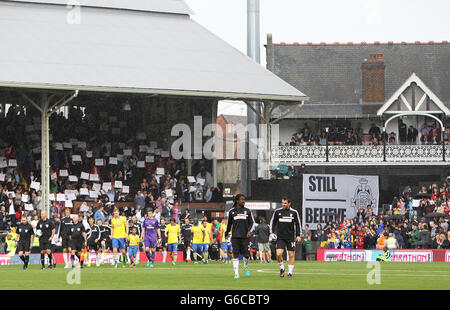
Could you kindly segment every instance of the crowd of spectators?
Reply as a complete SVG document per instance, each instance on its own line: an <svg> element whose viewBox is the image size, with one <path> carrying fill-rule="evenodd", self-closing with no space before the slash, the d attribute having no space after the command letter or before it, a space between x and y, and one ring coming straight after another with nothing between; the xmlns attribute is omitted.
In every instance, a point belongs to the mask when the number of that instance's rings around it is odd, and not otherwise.
<svg viewBox="0 0 450 310"><path fill-rule="evenodd" d="M450 236L448 220L450 211L450 186L445 183L440 186L436 184L424 186L415 194L410 188L398 198L394 198L390 210L382 210L377 216L371 206L361 205L355 218L349 218L342 221L331 220L324 226L319 224L316 230L312 231L305 229L304 236L309 235L312 241L320 241L320 247L325 248L364 249L384 249L384 242L389 236L396 239L399 248L413 249L417 248L436 249L450 249Z"/></svg>
<svg viewBox="0 0 450 310"><path fill-rule="evenodd" d="M398 128L398 136L396 132L383 133L379 126L373 123L367 133L364 132L359 122L355 128L341 126L328 128L328 141L329 145L378 145L383 144L383 140L388 144L441 144L441 130L436 123L431 124L424 123L419 130L413 126L407 126L400 118ZM306 122L303 127L293 134L290 142L279 142L280 146L324 145L327 143L327 133L325 128L320 129L317 124L314 129L310 129Z"/></svg>
<svg viewBox="0 0 450 310"><path fill-rule="evenodd" d="M180 217L180 207L183 202L206 202L222 201L221 187L213 187L212 177L205 163L192 168L193 176L188 175L187 163L182 160L173 160L168 151L168 147L162 148L164 141L159 140L157 136L147 137L142 127L134 118L136 113L127 115L118 107L108 106L108 114L100 106L96 107L77 108L71 106L67 118L61 114L53 114L49 122L51 139L50 154L50 198L52 207L50 217L61 217L63 209L67 207L72 208L75 201L84 201L79 210L86 216L91 216L99 205L103 206L106 217L110 216L115 202L135 202L136 210L126 207L124 211L129 218L150 208L158 210L162 217ZM23 213L31 220L38 216L42 207L42 193L40 189L41 178L40 129L39 118L29 109L17 108L12 105L5 118L0 119L0 129L3 133L0 142L0 230L6 230L16 225Z"/></svg>

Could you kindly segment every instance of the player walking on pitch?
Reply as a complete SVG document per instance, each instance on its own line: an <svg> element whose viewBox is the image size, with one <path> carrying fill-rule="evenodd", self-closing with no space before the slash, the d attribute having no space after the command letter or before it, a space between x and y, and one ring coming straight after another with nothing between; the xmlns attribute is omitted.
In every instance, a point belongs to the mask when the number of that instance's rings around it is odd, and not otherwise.
<svg viewBox="0 0 450 310"><path fill-rule="evenodd" d="M244 255L244 270L247 277L251 275L248 266L248 262L250 257L249 248L249 239L254 228L254 219L250 209L245 208L245 196L239 193L235 198L235 202L233 206L229 211L227 216L228 220L227 228L225 234L226 239L232 229L232 233L231 240L233 256L233 267L235 274L235 279L239 279L239 254Z"/></svg>
<svg viewBox="0 0 450 310"><path fill-rule="evenodd" d="M160 232L158 220L154 218L153 210L148 210L148 217L144 220L142 236L144 240L145 253L147 257L148 261L145 267L151 267L152 269L155 261L156 253L156 247L157 241L161 239L161 232Z"/></svg>
<svg viewBox="0 0 450 310"><path fill-rule="evenodd" d="M122 261L122 267L126 267L125 266L127 260L126 247L126 241L128 238L129 233L129 229L126 217L122 216L119 216L119 210L115 209L113 213L113 218L111 219L112 233L112 244L113 248L114 264L115 268L118 268L117 249L120 249L121 253Z"/></svg>
<svg viewBox="0 0 450 310"><path fill-rule="evenodd" d="M291 278L293 273L295 258L295 244L300 242L301 226L299 216L297 211L291 208L291 202L286 198L282 198L282 208L275 210L270 223L270 235L273 239L275 233L277 237L276 246L276 254L280 269L280 277L284 277L285 271L283 257L284 249L287 248L288 254L288 278Z"/></svg>
<svg viewBox="0 0 450 310"><path fill-rule="evenodd" d="M21 219L21 223L17 227L17 231L19 236L18 247L18 253L19 257L24 263L23 269L26 270L28 267L29 260L29 256L31 249L33 243L34 233L32 226L28 223L26 215L22 215Z"/></svg>

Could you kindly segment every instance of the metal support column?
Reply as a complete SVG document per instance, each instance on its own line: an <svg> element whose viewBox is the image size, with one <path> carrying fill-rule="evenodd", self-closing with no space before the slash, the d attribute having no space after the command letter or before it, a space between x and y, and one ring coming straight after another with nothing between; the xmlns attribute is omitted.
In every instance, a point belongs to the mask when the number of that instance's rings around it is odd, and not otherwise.
<svg viewBox="0 0 450 310"><path fill-rule="evenodd" d="M443 158L444 163L446 160L446 156L445 151L446 153L445 144L445 140L444 142L445 134L445 127L440 128L443 130L441 130L442 132L442 142L441 140L442 144Z"/></svg>
<svg viewBox="0 0 450 310"><path fill-rule="evenodd" d="M213 186L217 187L218 180L217 173L217 142L218 144L217 137L217 131L215 126L214 129L214 135L215 139L214 148L214 153L212 162L212 166ZM212 105L212 114L211 123L217 126L217 117L218 101L214 101Z"/></svg>

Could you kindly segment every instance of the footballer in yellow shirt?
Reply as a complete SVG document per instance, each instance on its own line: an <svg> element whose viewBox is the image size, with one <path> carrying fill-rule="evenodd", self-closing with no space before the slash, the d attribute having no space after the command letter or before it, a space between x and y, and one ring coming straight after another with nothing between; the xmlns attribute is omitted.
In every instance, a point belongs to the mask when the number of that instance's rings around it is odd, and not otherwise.
<svg viewBox="0 0 450 310"><path fill-rule="evenodd" d="M205 220L202 223L202 225L204 230L203 247L202 245L203 255L203 262L206 263L208 262L208 254L209 246L212 242L213 238L213 234L211 229L212 225Z"/></svg>
<svg viewBox="0 0 450 310"><path fill-rule="evenodd" d="M117 253L117 249L121 249L120 250L122 254L121 256L123 265L124 268L127 259L126 252L126 240L128 237L128 224L126 218L123 216L119 216L119 210L115 209L113 212L113 217L111 220L112 231L111 234L112 238L113 254L116 269L118 265Z"/></svg>
<svg viewBox="0 0 450 310"><path fill-rule="evenodd" d="M219 229L221 246L220 248L220 252L221 260L223 263L229 263L231 260L231 244L227 238L225 238L225 234L227 226L227 219L225 218L221 220L221 224Z"/></svg>
<svg viewBox="0 0 450 310"><path fill-rule="evenodd" d="M176 223L174 218L172 218L169 225L166 226L165 236L169 238L167 242L168 246L168 251L172 259L172 264L173 262L174 266L177 259L177 251L178 243L179 243L181 239L180 231L180 226Z"/></svg>
<svg viewBox="0 0 450 310"><path fill-rule="evenodd" d="M137 233L137 229L138 228L134 227L132 229L132 235L131 233L128 237L129 243L129 249L128 247L129 252L129 256L131 261L130 266L131 267L133 268L136 267L135 260L136 262L137 253L140 240L139 234L138 236Z"/></svg>
<svg viewBox="0 0 450 310"><path fill-rule="evenodd" d="M202 257L203 250L203 244L202 244L204 236L204 229L200 222L197 222L197 225L191 227L191 231L193 235L193 239L192 239L194 258L194 263L197 263L197 256ZM195 220L194 223L196 222Z"/></svg>

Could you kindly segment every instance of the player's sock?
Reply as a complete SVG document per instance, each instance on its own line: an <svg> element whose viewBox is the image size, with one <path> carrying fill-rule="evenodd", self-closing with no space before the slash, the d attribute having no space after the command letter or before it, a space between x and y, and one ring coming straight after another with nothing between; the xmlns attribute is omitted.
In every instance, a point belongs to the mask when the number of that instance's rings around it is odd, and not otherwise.
<svg viewBox="0 0 450 310"><path fill-rule="evenodd" d="M23 261L24 265L25 263L25 259L24 255L22 255L18 257Z"/></svg>
<svg viewBox="0 0 450 310"><path fill-rule="evenodd" d="M176 262L177 260L177 253L175 252L173 256L173 262Z"/></svg>
<svg viewBox="0 0 450 310"><path fill-rule="evenodd" d="M146 251L145 254L148 260L149 263L151 260L151 256L149 251Z"/></svg>
<svg viewBox="0 0 450 310"><path fill-rule="evenodd" d="M137 252L136 258L135 259L135 263L138 264L139 262L140 252Z"/></svg>
<svg viewBox="0 0 450 310"><path fill-rule="evenodd" d="M118 263L118 259L117 252L113 252L113 255L114 263Z"/></svg>
<svg viewBox="0 0 450 310"><path fill-rule="evenodd" d="M244 269L248 268L248 266L249 258L244 257L243 260Z"/></svg>
<svg viewBox="0 0 450 310"><path fill-rule="evenodd" d="M163 256L163 261L165 264L166 261L167 251L164 251L162 252Z"/></svg>
<svg viewBox="0 0 450 310"><path fill-rule="evenodd" d="M284 270L285 269L284 264L284 262L280 262L278 263L280 267L280 270Z"/></svg>
<svg viewBox="0 0 450 310"><path fill-rule="evenodd" d="M63 257L65 265L67 266L68 264L68 257L67 253L63 253Z"/></svg>
<svg viewBox="0 0 450 310"><path fill-rule="evenodd" d="M155 262L156 252L157 251L152 251L151 258L151 263L153 264Z"/></svg>
<svg viewBox="0 0 450 310"><path fill-rule="evenodd" d="M236 276L237 275L239 274L239 259L237 258L233 258L233 268Z"/></svg>
<svg viewBox="0 0 450 310"><path fill-rule="evenodd" d="M27 255L23 258L25 259L24 264L25 262L25 266L28 266L29 260L29 255Z"/></svg>
<svg viewBox="0 0 450 310"><path fill-rule="evenodd" d="M45 254L42 254L41 252L41 263L42 267L45 267Z"/></svg>
<svg viewBox="0 0 450 310"><path fill-rule="evenodd" d="M100 265L102 262L102 253L97 253L97 265Z"/></svg>
<svg viewBox="0 0 450 310"><path fill-rule="evenodd" d="M288 265L288 273L291 274L293 273L294 265Z"/></svg>
<svg viewBox="0 0 450 310"><path fill-rule="evenodd" d="M48 262L49 266L52 266L53 265L52 254L52 253L48 254L47 253L48 258Z"/></svg>
<svg viewBox="0 0 450 310"><path fill-rule="evenodd" d="M191 259L191 252L192 251L188 250L186 252L186 258L189 262Z"/></svg>
<svg viewBox="0 0 450 310"><path fill-rule="evenodd" d="M75 262L75 255L73 254L70 255L71 265L73 266Z"/></svg>
<svg viewBox="0 0 450 310"><path fill-rule="evenodd" d="M224 251L223 258L226 263L228 260L228 253L225 249Z"/></svg>

